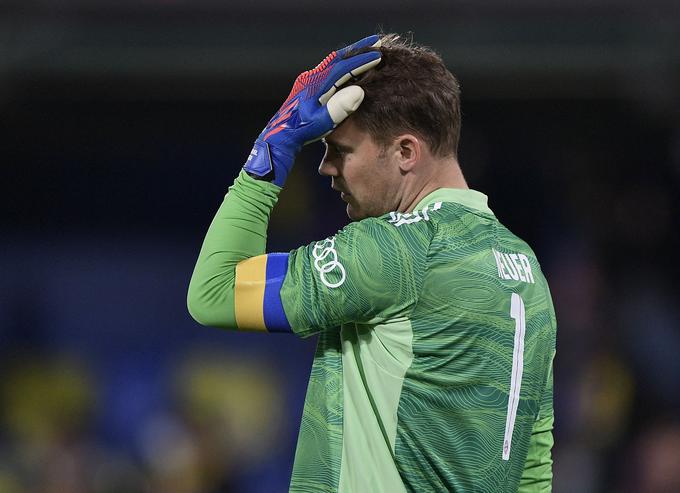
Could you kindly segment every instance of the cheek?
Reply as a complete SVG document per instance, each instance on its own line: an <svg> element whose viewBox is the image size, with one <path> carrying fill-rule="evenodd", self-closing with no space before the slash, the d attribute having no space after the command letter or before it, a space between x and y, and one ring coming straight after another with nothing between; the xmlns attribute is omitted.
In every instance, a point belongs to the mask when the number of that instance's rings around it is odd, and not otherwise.
<svg viewBox="0 0 680 493"><path fill-rule="evenodd" d="M380 180L375 171L371 166L365 166L363 167L354 169L352 175L347 177L347 181L351 184L351 193L357 198L365 201L371 199L373 195L377 192L376 188L381 186Z"/></svg>
<svg viewBox="0 0 680 493"><path fill-rule="evenodd" d="M356 195L362 190L365 185L367 180L370 179L370 175L367 171L368 166L365 166L361 159L353 156L345 161L343 165L342 179L343 179L349 191L352 195Z"/></svg>
<svg viewBox="0 0 680 493"><path fill-rule="evenodd" d="M392 193L394 178L389 171L388 163L383 160L379 159L377 155L361 156L355 155L346 160L343 172L343 178L352 197L351 201L356 207L371 213L384 209Z"/></svg>
<svg viewBox="0 0 680 493"><path fill-rule="evenodd" d="M358 187L356 198L360 203L362 209L367 213L371 215L380 215L392 209L392 197L394 194L394 178L381 163L375 163L375 165L371 168L357 181Z"/></svg>

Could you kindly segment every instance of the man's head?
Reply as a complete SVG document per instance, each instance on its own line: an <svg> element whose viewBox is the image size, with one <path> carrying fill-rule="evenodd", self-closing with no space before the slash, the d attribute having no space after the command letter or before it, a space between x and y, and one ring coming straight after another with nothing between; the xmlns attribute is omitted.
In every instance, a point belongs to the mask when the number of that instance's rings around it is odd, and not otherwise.
<svg viewBox="0 0 680 493"><path fill-rule="evenodd" d="M365 96L359 109L326 138L327 151L319 169L320 173L333 177L332 187L343 192L342 198L348 203L347 210L349 217L356 220L381 215L404 206L405 196L411 194L418 182L425 183L433 170L432 163L456 161L461 122L460 111L460 88L455 78L444 66L441 57L428 48L405 41L395 35L382 35L381 53L382 59L379 65L363 74L352 83L364 88Z"/></svg>

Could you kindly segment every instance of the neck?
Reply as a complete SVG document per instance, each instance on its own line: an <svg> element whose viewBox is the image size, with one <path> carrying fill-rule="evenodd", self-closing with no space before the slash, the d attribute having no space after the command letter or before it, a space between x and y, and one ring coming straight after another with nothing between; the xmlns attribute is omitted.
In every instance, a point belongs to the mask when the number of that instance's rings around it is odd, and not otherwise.
<svg viewBox="0 0 680 493"><path fill-rule="evenodd" d="M409 174L410 180L405 180L402 196L399 206L398 211L403 212L411 212L420 201L434 191L440 188L452 188L467 189L469 188L456 158L452 157L433 161L421 167L421 173L413 172Z"/></svg>

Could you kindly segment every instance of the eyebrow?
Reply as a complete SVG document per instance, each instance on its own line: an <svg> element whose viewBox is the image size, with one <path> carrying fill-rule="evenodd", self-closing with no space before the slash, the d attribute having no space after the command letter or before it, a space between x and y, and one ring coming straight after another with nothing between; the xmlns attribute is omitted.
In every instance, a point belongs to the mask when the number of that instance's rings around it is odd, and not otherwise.
<svg viewBox="0 0 680 493"><path fill-rule="evenodd" d="M326 137L322 139L323 142L334 147L339 150L348 152L353 150L353 147L349 146L350 145L343 144L331 138Z"/></svg>

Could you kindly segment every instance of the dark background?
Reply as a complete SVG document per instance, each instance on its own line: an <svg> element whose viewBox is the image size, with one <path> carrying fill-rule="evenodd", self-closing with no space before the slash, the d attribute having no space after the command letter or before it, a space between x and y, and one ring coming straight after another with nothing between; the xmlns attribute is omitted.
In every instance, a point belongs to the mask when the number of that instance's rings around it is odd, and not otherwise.
<svg viewBox="0 0 680 493"><path fill-rule="evenodd" d="M680 164L680 11L676 2L550 1L483 2L311 2L177 0L28 2L0 3L0 372L0 492L134 492L193 493L286 491L315 341L283 336L229 333L196 325L185 310L186 289L206 227L263 126L286 96L295 77L330 52L377 30L414 33L414 39L437 50L462 84L464 113L460 161L471 186L487 194L498 218L534 247L552 288L558 319L558 351L555 367L555 492L680 492L680 364L678 227ZM286 250L332 234L346 223L343 205L316 170L322 151L319 143L304 150L274 212L270 228L269 250Z"/></svg>

